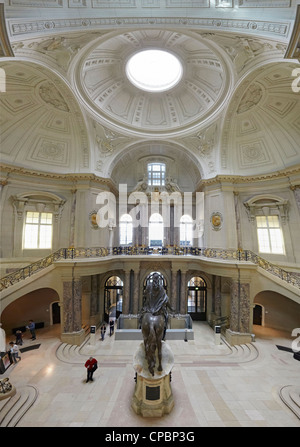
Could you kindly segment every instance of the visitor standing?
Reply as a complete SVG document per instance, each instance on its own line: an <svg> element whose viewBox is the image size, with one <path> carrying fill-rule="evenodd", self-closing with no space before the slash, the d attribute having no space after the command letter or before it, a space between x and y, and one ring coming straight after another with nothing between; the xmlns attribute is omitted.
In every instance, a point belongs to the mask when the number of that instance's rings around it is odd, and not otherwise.
<svg viewBox="0 0 300 447"><path fill-rule="evenodd" d="M98 367L98 363L96 359L91 356L87 361L86 360L85 366L87 369L87 378L86 382L93 381L93 374L96 370Z"/></svg>
<svg viewBox="0 0 300 447"><path fill-rule="evenodd" d="M17 363L17 359L21 360L21 358L19 354L19 350L18 345L13 342L11 342L9 343L11 347L10 351L12 359L14 363Z"/></svg>
<svg viewBox="0 0 300 447"><path fill-rule="evenodd" d="M106 330L106 325L104 324L103 323L100 329L101 333L101 338L103 342L105 336Z"/></svg>
<svg viewBox="0 0 300 447"><path fill-rule="evenodd" d="M114 331L114 322L111 318L110 323L110 337L113 333Z"/></svg>
<svg viewBox="0 0 300 447"><path fill-rule="evenodd" d="M35 328L35 322L34 324L33 320L29 320L29 322L28 326L25 327L30 330L31 334L31 339L34 340L36 339Z"/></svg>
<svg viewBox="0 0 300 447"><path fill-rule="evenodd" d="M16 343L17 345L21 345L22 347L23 343L23 339L22 332L21 330L17 330L16 333Z"/></svg>

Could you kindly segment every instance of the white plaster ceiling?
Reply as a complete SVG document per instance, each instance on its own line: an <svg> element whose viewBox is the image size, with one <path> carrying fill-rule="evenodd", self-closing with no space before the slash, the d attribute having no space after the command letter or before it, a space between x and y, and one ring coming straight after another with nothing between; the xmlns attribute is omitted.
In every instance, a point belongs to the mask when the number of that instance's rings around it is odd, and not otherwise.
<svg viewBox="0 0 300 447"><path fill-rule="evenodd" d="M170 135L183 129L190 129L211 119L224 104L225 100L229 95L232 84L229 69L219 50L214 49L212 42L204 39L199 35L194 33L188 34L171 30L162 30L140 29L103 38L83 55L76 71L76 85L86 106L95 116L99 115L108 124L114 124L126 131L146 135L160 136L164 134ZM168 51L175 55L181 61L183 68L183 75L181 81L174 87L167 91L158 93L146 92L134 86L127 77L125 71L126 62L133 54L145 49L159 49Z"/></svg>
<svg viewBox="0 0 300 447"><path fill-rule="evenodd" d="M51 0L32 3L28 0L5 0L5 12L8 36L15 57L0 57L0 67L6 71L7 91L0 94L1 118L1 161L27 168L53 172L90 172L119 181L130 167L139 173L141 156L164 156L172 160L173 172L182 178L182 186L221 174L249 175L279 171L300 162L299 138L300 134L299 107L300 95L292 90L293 70L299 68L299 62L295 60L288 61L284 57L293 27L297 2L293 0L267 2L250 0L219 2L200 1L196 9L193 1L114 1L104 2L94 1ZM180 83L168 92L154 94L142 92L130 83L124 73L124 66L129 56L138 50L152 47L166 49L178 55L184 66L184 75ZM117 170L123 166L124 172L117 175ZM131 178L133 184L138 175Z"/></svg>

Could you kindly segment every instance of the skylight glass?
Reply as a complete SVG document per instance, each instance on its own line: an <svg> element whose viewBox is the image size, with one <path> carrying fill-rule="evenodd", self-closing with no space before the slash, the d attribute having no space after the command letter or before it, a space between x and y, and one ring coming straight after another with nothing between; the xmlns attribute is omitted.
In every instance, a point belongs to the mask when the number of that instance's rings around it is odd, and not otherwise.
<svg viewBox="0 0 300 447"><path fill-rule="evenodd" d="M130 81L137 87L143 90L151 92L161 92L169 89L176 85L180 81L182 74L182 66L179 60L172 54L168 52L160 50L146 50L139 52L132 56L127 63L126 68L126 74Z"/></svg>

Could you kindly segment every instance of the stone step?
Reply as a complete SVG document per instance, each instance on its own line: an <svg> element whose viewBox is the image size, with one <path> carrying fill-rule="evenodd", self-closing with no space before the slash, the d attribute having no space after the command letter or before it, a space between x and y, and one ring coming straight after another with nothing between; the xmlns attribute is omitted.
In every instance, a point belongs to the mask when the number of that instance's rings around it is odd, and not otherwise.
<svg viewBox="0 0 300 447"><path fill-rule="evenodd" d="M0 427L15 427L20 420L34 403L37 399L38 393L37 389L31 385L27 385L18 389L15 395L1 402L0 415Z"/></svg>
<svg viewBox="0 0 300 447"><path fill-rule="evenodd" d="M299 386L291 385L287 385L282 387L279 391L279 395L283 403L300 419L300 388Z"/></svg>

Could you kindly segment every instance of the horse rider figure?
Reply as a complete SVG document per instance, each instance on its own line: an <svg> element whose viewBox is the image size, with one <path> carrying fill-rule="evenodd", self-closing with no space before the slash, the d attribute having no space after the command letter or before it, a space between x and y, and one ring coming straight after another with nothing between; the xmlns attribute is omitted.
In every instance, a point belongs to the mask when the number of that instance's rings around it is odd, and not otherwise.
<svg viewBox="0 0 300 447"><path fill-rule="evenodd" d="M164 341L168 322L168 310L174 312L169 303L169 299L165 291L164 287L159 284L160 277L158 273L153 273L153 282L148 284L144 293L143 302L143 306L140 312L140 319L139 317L140 327L142 324L142 319L145 313L151 313L153 316L162 315L164 316L164 322L165 320L164 329L163 339Z"/></svg>

